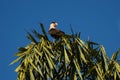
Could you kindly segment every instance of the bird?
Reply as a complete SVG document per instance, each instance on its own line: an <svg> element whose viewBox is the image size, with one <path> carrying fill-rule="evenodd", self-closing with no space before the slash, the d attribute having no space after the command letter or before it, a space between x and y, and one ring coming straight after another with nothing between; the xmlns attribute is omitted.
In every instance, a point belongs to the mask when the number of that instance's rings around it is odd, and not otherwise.
<svg viewBox="0 0 120 80"><path fill-rule="evenodd" d="M55 38L53 39L58 39L62 37L62 36L66 33L56 28L56 26L59 24L56 22L52 22L50 25L48 33L52 36L51 37Z"/></svg>

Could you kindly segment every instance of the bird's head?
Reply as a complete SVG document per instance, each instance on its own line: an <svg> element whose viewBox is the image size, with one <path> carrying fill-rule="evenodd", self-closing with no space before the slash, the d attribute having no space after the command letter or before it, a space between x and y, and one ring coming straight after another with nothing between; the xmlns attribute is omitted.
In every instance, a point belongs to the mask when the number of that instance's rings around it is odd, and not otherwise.
<svg viewBox="0 0 120 80"><path fill-rule="evenodd" d="M52 22L50 25L50 29L55 29L58 24L57 22Z"/></svg>

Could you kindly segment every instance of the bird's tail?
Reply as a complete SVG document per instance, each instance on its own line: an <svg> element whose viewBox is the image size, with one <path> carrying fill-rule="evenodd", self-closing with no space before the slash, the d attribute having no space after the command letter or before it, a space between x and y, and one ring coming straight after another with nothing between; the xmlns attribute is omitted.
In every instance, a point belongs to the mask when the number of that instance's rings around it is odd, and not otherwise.
<svg viewBox="0 0 120 80"><path fill-rule="evenodd" d="M73 34L65 34L62 36L72 38L79 37L80 39L80 31L79 33Z"/></svg>

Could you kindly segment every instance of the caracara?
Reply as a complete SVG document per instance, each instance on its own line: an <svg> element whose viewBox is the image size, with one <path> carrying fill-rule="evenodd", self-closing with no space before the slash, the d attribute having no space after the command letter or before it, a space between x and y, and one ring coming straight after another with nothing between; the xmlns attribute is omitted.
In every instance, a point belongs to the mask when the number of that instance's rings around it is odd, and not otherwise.
<svg viewBox="0 0 120 80"><path fill-rule="evenodd" d="M49 31L48 32L53 38L57 39L61 38L61 36L65 34L63 31L57 29L56 26L59 24L56 22L52 22L50 25Z"/></svg>

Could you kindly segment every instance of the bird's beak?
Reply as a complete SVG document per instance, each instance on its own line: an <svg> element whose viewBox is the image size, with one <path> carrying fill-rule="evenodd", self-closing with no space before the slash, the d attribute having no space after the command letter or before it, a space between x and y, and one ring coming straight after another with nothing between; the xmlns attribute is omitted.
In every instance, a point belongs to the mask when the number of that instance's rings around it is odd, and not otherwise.
<svg viewBox="0 0 120 80"><path fill-rule="evenodd" d="M56 21L55 25L57 26L58 24Z"/></svg>

